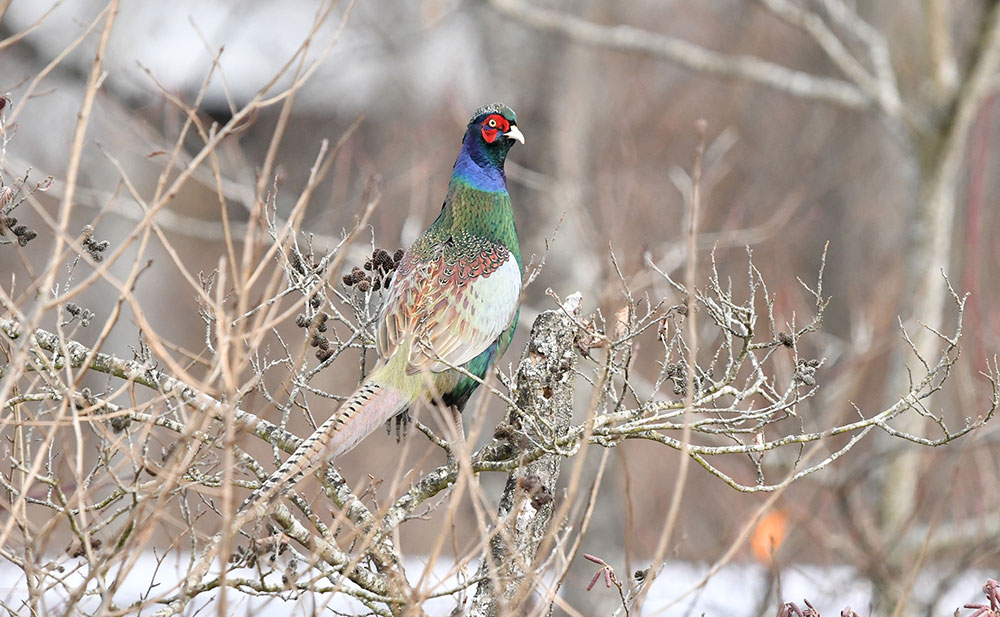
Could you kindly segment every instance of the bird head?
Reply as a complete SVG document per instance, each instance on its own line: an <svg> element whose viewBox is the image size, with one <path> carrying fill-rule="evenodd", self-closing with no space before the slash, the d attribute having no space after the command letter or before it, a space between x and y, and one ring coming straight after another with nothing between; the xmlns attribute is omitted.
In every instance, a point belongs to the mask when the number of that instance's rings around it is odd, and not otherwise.
<svg viewBox="0 0 1000 617"><path fill-rule="evenodd" d="M479 108L474 113L469 123L466 135L467 142L471 141L482 148L494 163L502 163L507 153L515 141L524 144L524 138L516 124L516 114L511 108L502 103L493 103Z"/></svg>
<svg viewBox="0 0 1000 617"><path fill-rule="evenodd" d="M453 176L473 185L482 190L493 191L506 190L504 163L508 152L515 141L524 142L524 138L516 125L516 114L507 106L501 103L494 103L480 108L475 111L468 125L463 141L463 146L456 161Z"/></svg>

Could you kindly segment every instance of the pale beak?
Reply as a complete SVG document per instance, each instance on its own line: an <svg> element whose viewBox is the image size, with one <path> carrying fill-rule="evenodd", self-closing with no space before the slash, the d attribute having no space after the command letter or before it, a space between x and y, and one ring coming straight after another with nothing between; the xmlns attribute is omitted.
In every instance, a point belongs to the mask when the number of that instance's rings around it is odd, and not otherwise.
<svg viewBox="0 0 1000 617"><path fill-rule="evenodd" d="M503 134L503 136L509 139L515 140L519 142L523 145L524 143L524 136L519 130L516 125L511 125L509 131Z"/></svg>

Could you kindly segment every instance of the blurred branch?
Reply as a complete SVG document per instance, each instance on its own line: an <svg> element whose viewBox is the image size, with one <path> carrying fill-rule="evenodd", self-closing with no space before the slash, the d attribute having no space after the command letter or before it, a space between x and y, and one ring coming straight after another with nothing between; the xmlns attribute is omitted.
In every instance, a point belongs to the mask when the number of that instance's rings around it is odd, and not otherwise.
<svg viewBox="0 0 1000 617"><path fill-rule="evenodd" d="M939 112L941 120L932 128L913 137L921 147L921 198L913 223L913 240L907 250L906 297L903 301L911 319L920 319L934 329L942 325L947 293L937 274L948 270L954 245L954 223L957 213L956 200L970 131L984 99L997 88L997 74L1000 69L1000 3L995 3L985 16L968 72L951 101ZM916 468L911 454L898 457L885 466L885 486L877 489L881 524L889 533L897 533L910 517L915 503L918 484ZM935 356L943 340L931 330L921 328L916 333L911 347L923 357ZM901 358L896 358L892 373L886 383L887 397L891 395L911 378ZM894 553L899 565L908 560L902 553Z"/></svg>
<svg viewBox="0 0 1000 617"><path fill-rule="evenodd" d="M54 285L57 270L54 266L62 257L62 247L68 235L70 219L83 153L87 128L100 84L104 79L103 61L113 26L118 13L119 0L110 0L102 14L106 13L105 23L99 39L96 53L87 78L87 85L79 112L70 148L70 154L66 171L65 182L66 188L59 205L58 224L54 234L55 247L50 254L49 264L45 271L45 277L41 289L51 289Z"/></svg>
<svg viewBox="0 0 1000 617"><path fill-rule="evenodd" d="M840 39L819 15L789 0L755 0L770 11L788 23L802 29L812 37L832 62L853 82L873 99L877 101L885 114L892 118L900 115L902 105L896 83L895 77L890 64L887 73L883 72L873 75L857 60ZM870 29L875 36L870 38L875 48L888 48L882 36ZM856 23L864 21L855 15Z"/></svg>
<svg viewBox="0 0 1000 617"><path fill-rule="evenodd" d="M768 219L757 225L713 232L701 231L696 239L697 249L701 251L759 246L781 235L792 222L795 215L800 213L803 191L797 189L772 210ZM663 254L655 259L651 255L647 258L655 265L655 269L642 270L631 277L629 284L636 290L642 290L652 282L663 278L656 271L672 273L683 264L687 253L686 247L680 242L664 243Z"/></svg>
<svg viewBox="0 0 1000 617"><path fill-rule="evenodd" d="M688 367L698 367L698 352L700 348L698 325L697 297L698 236L701 211L702 181L708 122L704 119L700 119L695 122L698 138L690 181L690 192L685 193L686 235L686 252L684 278L684 287L686 292L683 296L685 343L687 357L682 358ZM690 450L696 393L699 377L696 370L686 370L684 378L683 387L683 428L680 435L681 454L682 458L678 467L662 535L659 540L649 567L651 572L659 573L680 514L683 497L689 476L689 470L693 457ZM648 593L651 585L644 587L644 593Z"/></svg>
<svg viewBox="0 0 1000 617"><path fill-rule="evenodd" d="M939 101L948 99L954 92L958 85L959 72L951 40L951 2L947 0L923 0L923 7L925 28L936 96Z"/></svg>
<svg viewBox="0 0 1000 617"><path fill-rule="evenodd" d="M845 33L853 37L865 47L868 53L869 60L879 81L886 83L895 83L895 74L888 43L883 35L855 12L853 2L849 5L843 0L820 0L831 22L843 29Z"/></svg>
<svg viewBox="0 0 1000 617"><path fill-rule="evenodd" d="M858 110L869 109L879 101L857 85L844 80L829 78L791 69L750 55L732 55L720 53L680 39L628 26L601 26L564 12L535 7L519 0L488 0L489 4L500 13L541 31L559 34L578 42L624 52L639 53L665 59L691 70L700 71L725 78L743 80L764 85L781 92L805 99L821 101L844 108Z"/></svg>
<svg viewBox="0 0 1000 617"><path fill-rule="evenodd" d="M949 551L966 549L971 546L995 547L1000 539L1000 514L989 512L980 517L941 522L936 525L923 524L915 526L905 533L901 541L908 551L916 552L920 550L923 543L927 542L926 551L931 559L940 554Z"/></svg>
<svg viewBox="0 0 1000 617"><path fill-rule="evenodd" d="M959 88L940 135L940 146L932 168L928 171L926 208L930 211L919 220L926 229L923 233L932 237L943 236L943 231L951 232L955 194L962 161L965 155L968 134L983 100L998 88L997 74L1000 69L1000 3L994 5L986 16L968 75ZM950 246L950 233L940 239L946 244L931 253L938 264L947 263L946 246ZM936 276L932 268L925 276Z"/></svg>
<svg viewBox="0 0 1000 617"><path fill-rule="evenodd" d="M45 13L29 26L23 30L0 39L0 50L10 46L24 39L32 32L39 28L42 24L56 9L59 5L54 3ZM2 21L3 17L13 0L2 0L0 3L0 21ZM0 30L0 36L3 36L4 32Z"/></svg>

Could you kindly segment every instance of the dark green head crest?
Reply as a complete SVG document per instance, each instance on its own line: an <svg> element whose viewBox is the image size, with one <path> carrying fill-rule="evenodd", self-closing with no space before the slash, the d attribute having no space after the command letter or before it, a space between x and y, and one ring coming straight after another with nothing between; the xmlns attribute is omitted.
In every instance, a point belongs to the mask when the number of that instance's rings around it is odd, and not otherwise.
<svg viewBox="0 0 1000 617"><path fill-rule="evenodd" d="M509 107L500 101L492 104L485 105L475 110L469 122L469 126L480 121L488 115L493 114L498 114L502 116L512 124L516 124L516 113Z"/></svg>

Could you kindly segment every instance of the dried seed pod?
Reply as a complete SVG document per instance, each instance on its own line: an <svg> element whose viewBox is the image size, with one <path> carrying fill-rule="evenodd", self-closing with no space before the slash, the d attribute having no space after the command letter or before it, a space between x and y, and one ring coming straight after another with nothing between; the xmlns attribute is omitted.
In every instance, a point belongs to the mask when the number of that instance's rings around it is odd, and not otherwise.
<svg viewBox="0 0 1000 617"><path fill-rule="evenodd" d="M110 420L110 425L113 432L118 433L122 432L127 429L131 421L129 417L124 415L119 415L117 416L113 416Z"/></svg>
<svg viewBox="0 0 1000 617"><path fill-rule="evenodd" d="M298 252L294 251L289 251L287 255L288 261L291 268L301 274L305 274L305 269L299 256Z"/></svg>
<svg viewBox="0 0 1000 617"><path fill-rule="evenodd" d="M395 264L391 255L386 251L382 249L376 249L373 253L372 259L375 265L384 272L388 272L394 268Z"/></svg>
<svg viewBox="0 0 1000 617"><path fill-rule="evenodd" d="M543 506L552 502L553 498L549 491L543 487L543 489L534 494L531 499L531 503L535 510L540 510Z"/></svg>
<svg viewBox="0 0 1000 617"><path fill-rule="evenodd" d="M355 266L350 273L343 277L343 281L345 285L350 286L356 285L359 282L368 277L360 267Z"/></svg>

